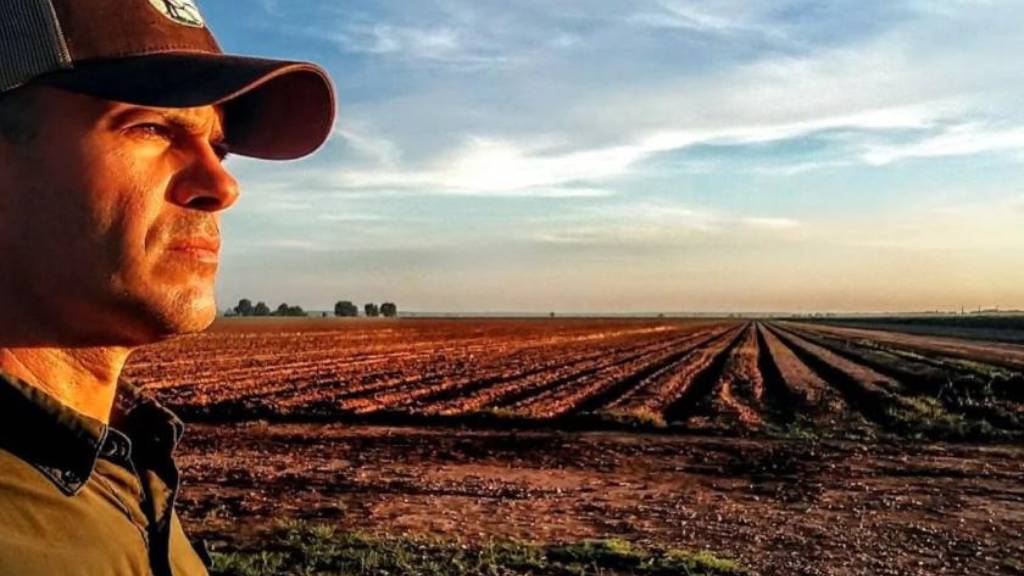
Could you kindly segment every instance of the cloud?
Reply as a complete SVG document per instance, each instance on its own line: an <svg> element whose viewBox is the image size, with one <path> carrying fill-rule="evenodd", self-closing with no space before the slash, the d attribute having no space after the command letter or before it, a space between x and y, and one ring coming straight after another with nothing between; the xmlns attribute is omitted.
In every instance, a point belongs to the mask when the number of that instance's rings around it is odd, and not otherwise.
<svg viewBox="0 0 1024 576"><path fill-rule="evenodd" d="M413 24L405 22L406 18L389 21L359 13L344 12L329 20L336 24L329 27L321 25L306 28L302 33L332 42L344 53L391 61L405 62L412 65L432 64L466 70L484 70L511 64L515 61L507 50L476 28L454 20L427 19Z"/></svg>
<svg viewBox="0 0 1024 576"><path fill-rule="evenodd" d="M599 186L606 180L638 172L644 162L660 154L706 145L741 148L772 142L796 141L829 133L844 133L845 141L835 138L839 154L826 160L818 158L778 171L793 174L825 167L859 163L878 164L934 150L990 151L979 143L925 142L917 151L887 142L887 136L916 130L924 134L982 117L1020 114L1002 106L1014 99L985 97L1000 75L1024 76L1007 65L987 64L983 71L927 53L921 45L929 34L920 34L884 35L859 45L830 48L796 56L772 53L754 61L676 78L668 74L611 84L592 92L562 85L563 79L556 73L542 79L522 77L493 101L474 101L492 89L488 85L460 94L430 90L395 101L367 105L357 110L388 141L401 143L403 161L376 168L348 170L336 180L343 189L406 188L452 190L475 194L514 194L531 189L572 185ZM537 146L538 137L562 142L559 146ZM985 44L977 50L985 55L996 48ZM418 143L427 134L434 141ZM1013 132L999 137L1015 139Z"/></svg>
<svg viewBox="0 0 1024 576"><path fill-rule="evenodd" d="M747 234L780 233L798 228L802 223L792 218L761 216L744 216L704 207L698 207L663 201L620 202L576 208L564 213L536 220L538 227L530 236L534 242L565 245L593 245L667 247L687 245L695 241L733 241Z"/></svg>
<svg viewBox="0 0 1024 576"><path fill-rule="evenodd" d="M739 146L786 140L837 129L871 130L928 126L931 117L936 115L938 108L907 108L882 109L842 116L817 118L786 123L739 126L702 130L686 130L653 132L635 141L607 147L572 150L554 154L529 144L520 144L514 141L473 137L463 146L423 169L404 170L392 164L381 169L345 170L337 176L337 183L342 189L413 188L451 194L482 195L522 195L551 196L545 191L567 189L568 185L599 182L627 174L643 161L657 154L681 150L700 145Z"/></svg>
<svg viewBox="0 0 1024 576"><path fill-rule="evenodd" d="M542 244L573 245L656 246L677 242L686 237L718 233L720 226L720 217L710 212L676 204L644 202L610 204L579 209L537 220L538 228L531 233L531 240Z"/></svg>
<svg viewBox="0 0 1024 576"><path fill-rule="evenodd" d="M361 156L380 166L391 168L397 166L401 156L401 152L394 142L383 138L373 136L354 126L355 122L345 121L345 127L336 129L334 135L340 138L352 149Z"/></svg>
<svg viewBox="0 0 1024 576"><path fill-rule="evenodd" d="M300 252L323 253L335 251L335 247L329 244L312 240L305 238L275 238L273 239L268 239L255 243L248 243L245 249L253 251L262 251L268 249L291 252L296 251Z"/></svg>
<svg viewBox="0 0 1024 576"><path fill-rule="evenodd" d="M780 28L769 23L766 14L757 12L755 3L741 2L702 1L698 2L673 0L659 2L653 7L639 11L630 16L628 21L634 24L656 28L674 29L713 34L730 34L755 33L780 39L787 36Z"/></svg>
<svg viewBox="0 0 1024 576"><path fill-rule="evenodd" d="M790 163L786 163L781 161L774 161L770 164L766 164L756 167L753 171L759 174L779 176L793 176L818 171L851 166L855 163L851 161L825 160L813 161Z"/></svg>
<svg viewBox="0 0 1024 576"><path fill-rule="evenodd" d="M1004 129L996 129L976 124L964 124L950 127L935 135L900 145L869 145L867 150L863 155L863 160L869 164L877 166L887 165L905 159L973 155L987 153L1014 151L1024 151L1024 126Z"/></svg>
<svg viewBox="0 0 1024 576"><path fill-rule="evenodd" d="M768 217L743 217L738 219L738 222L750 228L768 230L785 230L797 228L801 225L799 221L790 218Z"/></svg>
<svg viewBox="0 0 1024 576"><path fill-rule="evenodd" d="M425 28L401 27L379 23L371 25L354 25L336 35L337 40L348 50L356 53L384 54L405 53L417 57L429 59L442 59L450 58L459 53L461 47L457 34L452 29L440 28L431 29Z"/></svg>
<svg viewBox="0 0 1024 576"><path fill-rule="evenodd" d="M322 221L337 223L375 223L391 221L388 217L378 214L356 213L346 212L344 213L330 213L320 214L318 219Z"/></svg>
<svg viewBox="0 0 1024 576"><path fill-rule="evenodd" d="M588 180L596 180L620 174L645 153L641 147L629 146L608 149L588 150L556 155L534 154L529 148L514 143L475 137L449 158L424 171L347 171L338 178L342 186L359 188L399 186L441 189L466 193L526 193L530 190L548 190L563 184Z"/></svg>
<svg viewBox="0 0 1024 576"><path fill-rule="evenodd" d="M550 44L555 47L562 49L566 49L575 47L582 43L582 38L578 35L563 31L558 31L551 40Z"/></svg>
<svg viewBox="0 0 1024 576"><path fill-rule="evenodd" d="M282 194L278 194L273 197L261 198L257 201L251 203L247 197L242 199L240 207L236 209L240 213L251 214L282 215L286 213L300 213L312 211L316 208L315 204L309 200ZM243 193L247 196L251 190L247 187Z"/></svg>
<svg viewBox="0 0 1024 576"><path fill-rule="evenodd" d="M280 12L280 5L279 0L258 0L259 4L263 9L266 13L272 16L277 16Z"/></svg>
<svg viewBox="0 0 1024 576"><path fill-rule="evenodd" d="M990 8L1002 4L1006 4L1013 0L911 0L910 5L913 9L924 14L941 16L947 18L953 18L962 15L965 10L974 10Z"/></svg>
<svg viewBox="0 0 1024 576"><path fill-rule="evenodd" d="M328 21L321 31L351 53L424 62L516 62L514 67L459 76L439 75L410 66L397 91L352 104L340 122L363 121L403 151L403 171L421 171L426 163L486 161L482 154L495 158L503 144L513 149L509 160L532 155L531 142L543 133L565 138L564 157L574 153L598 156L610 149L638 160L665 149L644 147L661 133L691 133L696 142L728 141L740 146L772 139L798 139L819 127L892 130L971 120L977 113L1005 114L992 92L1024 81L1023 71L1004 55L1024 46L1003 28L1021 16L1009 3L994 3L972 13L965 2L956 22L889 2L840 3L828 8L790 0L779 3L727 1L642 1L625 8L612 2L599 2L586 11L574 5L532 3L500 10L490 4L455 1L411 7L385 2L383 13L339 12L339 20ZM712 30L782 29L806 39L799 48L766 49L763 41L741 33L727 42L715 40L695 45L623 24L636 14L663 14L691 27ZM879 23L837 45L816 39L864 20ZM560 44L573 46L571 58L552 48ZM1008 93L1001 101L1015 108L1019 99ZM487 151L467 144L476 141L494 144Z"/></svg>

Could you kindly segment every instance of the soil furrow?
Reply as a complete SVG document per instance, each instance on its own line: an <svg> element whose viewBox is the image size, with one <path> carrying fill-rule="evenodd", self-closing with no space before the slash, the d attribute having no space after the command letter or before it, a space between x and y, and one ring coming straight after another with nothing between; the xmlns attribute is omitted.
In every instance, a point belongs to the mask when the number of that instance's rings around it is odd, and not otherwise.
<svg viewBox="0 0 1024 576"><path fill-rule="evenodd" d="M685 368L667 378L664 385L658 388L658 393L648 400L644 407L656 410L662 414L665 421L670 423L686 419L692 412L697 400L708 395L723 371L730 352L738 343L750 326L744 325L732 332L728 333L721 339L701 350L696 351Z"/></svg>
<svg viewBox="0 0 1024 576"><path fill-rule="evenodd" d="M608 388L626 390L668 366L672 365L698 347L704 338L698 335L693 338L676 344L655 355L645 356L624 364L620 364L585 378L570 382L539 395L528 398L515 405L514 410L540 417L554 418L574 412L574 408L581 402L593 397L603 397Z"/></svg>
<svg viewBox="0 0 1024 576"><path fill-rule="evenodd" d="M777 372L779 380L787 389L786 397L791 398L794 421L797 426L806 425L813 429L827 431L851 431L861 435L870 431L876 427L848 404L844 396L820 377L785 343L774 333L763 324L760 327L760 335L763 339L766 358L772 366L766 372Z"/></svg>
<svg viewBox="0 0 1024 576"><path fill-rule="evenodd" d="M703 335L697 342L687 342L682 350L663 361L649 366L615 382L600 390L596 390L585 398L569 411L573 414L579 414L599 411L613 405L628 394L630 390L644 387L646 382L662 378L676 369L677 365L693 353L721 336L724 332L718 331L709 336Z"/></svg>
<svg viewBox="0 0 1024 576"><path fill-rule="evenodd" d="M661 344L646 350L623 357L616 356L584 371L569 374L538 386L531 386L521 390L511 391L486 405L500 408L507 408L513 406L519 402L528 398L539 395L564 385L576 383L582 378L632 362L656 354L663 353L685 343L695 337L691 335L671 342Z"/></svg>
<svg viewBox="0 0 1024 576"><path fill-rule="evenodd" d="M760 376L756 363L757 352L754 325L745 326L737 340L724 352L724 361L713 382L711 376L716 371L713 365L704 380L712 385L704 386L702 382L693 387L685 408L673 413L673 418L684 420L686 428L694 430L737 431L745 432L759 430L765 426L761 416L757 391L761 387Z"/></svg>
<svg viewBox="0 0 1024 576"><path fill-rule="evenodd" d="M931 438L962 439L968 438L977 433L963 417L945 411L937 401L918 398L908 398L891 392L900 389L899 383L864 366L838 356L825 348L813 343L786 329L772 326L772 330L813 370L827 382L837 387L850 405L862 412L867 418L898 434L927 436Z"/></svg>
<svg viewBox="0 0 1024 576"><path fill-rule="evenodd" d="M816 334L812 330L794 329L801 336L848 360L864 365L877 372L906 384L909 391L916 395L938 400L946 410L988 422L995 426L1009 430L1020 430L1024 424L1019 415L1014 412L1021 407L994 399L986 389L987 383L950 369L941 370L931 365L898 357L878 348L863 346L857 342Z"/></svg>

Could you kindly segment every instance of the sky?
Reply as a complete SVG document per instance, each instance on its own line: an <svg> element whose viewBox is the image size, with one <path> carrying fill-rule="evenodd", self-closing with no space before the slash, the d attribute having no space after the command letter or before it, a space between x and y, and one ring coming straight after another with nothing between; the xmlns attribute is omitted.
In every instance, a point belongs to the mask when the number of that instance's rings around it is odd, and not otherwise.
<svg viewBox="0 0 1024 576"><path fill-rule="evenodd" d="M217 291L221 309L243 298L329 310L337 300L396 302L400 310L427 312L853 312L1024 308L1024 65L1024 2L1003 0L772 0L582 0L578 1L406 0L207 0L199 6L227 52L320 62L332 74L340 101L333 137L316 154L296 162L268 162L232 157L227 164L242 184L242 199L221 218L224 247Z"/></svg>

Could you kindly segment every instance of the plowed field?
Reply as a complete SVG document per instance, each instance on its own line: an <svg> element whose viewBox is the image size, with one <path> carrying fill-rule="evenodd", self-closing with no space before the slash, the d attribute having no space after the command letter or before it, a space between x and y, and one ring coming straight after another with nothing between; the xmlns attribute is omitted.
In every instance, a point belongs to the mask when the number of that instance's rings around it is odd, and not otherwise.
<svg viewBox="0 0 1024 576"><path fill-rule="evenodd" d="M585 538L621 538L643 546L709 550L739 561L756 575L903 575L1024 574L1024 345L788 322L665 320L432 320L358 321L265 319L218 322L211 331L146 348L133 356L125 376L150 390L191 422L179 455L184 483L178 502L189 532L220 544L221 550L264 550L276 546L271 525L288 519L380 534L425 534L468 543L508 537L539 542L575 542Z"/></svg>
<svg viewBox="0 0 1024 576"><path fill-rule="evenodd" d="M212 422L256 420L306 422L441 423L580 429L623 429L724 434L788 434L856 438L884 435L947 440L1019 439L1024 431L1024 346L781 322L594 320L318 322L224 322L213 331L149 348L133 357L126 376L154 392L188 419Z"/></svg>

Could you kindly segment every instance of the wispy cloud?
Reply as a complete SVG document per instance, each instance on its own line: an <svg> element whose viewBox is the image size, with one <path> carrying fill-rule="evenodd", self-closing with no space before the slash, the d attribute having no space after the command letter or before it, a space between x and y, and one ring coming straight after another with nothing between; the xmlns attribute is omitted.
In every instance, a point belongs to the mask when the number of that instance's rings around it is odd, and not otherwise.
<svg viewBox="0 0 1024 576"><path fill-rule="evenodd" d="M442 160L430 169L419 171L346 171L338 178L342 186L359 188L400 186L441 189L469 194L528 194L530 190L541 191L559 189L560 185L582 181L597 180L619 174L644 155L646 150L638 146L627 146L605 149L587 150L553 155L535 154L530 149L511 142L474 138L449 158Z"/></svg>
<svg viewBox="0 0 1024 576"><path fill-rule="evenodd" d="M250 243L245 247L250 250L264 250L268 249L286 251L293 251L319 253L325 253L335 251L335 247L326 243L306 238L275 238L264 240L258 243Z"/></svg>
<svg viewBox="0 0 1024 576"><path fill-rule="evenodd" d="M274 16L278 15L280 7L279 0L258 0L259 4L268 15Z"/></svg>
<svg viewBox="0 0 1024 576"><path fill-rule="evenodd" d="M335 36L344 48L353 52L375 54L386 54L405 53L415 57L430 59L441 59L450 58L459 53L461 46L456 32L450 29L442 28L431 29L395 26L384 24L352 26Z"/></svg>
<svg viewBox="0 0 1024 576"><path fill-rule="evenodd" d="M430 63L468 69L487 69L511 64L514 60L509 53L500 46L492 44L475 30L453 22L430 23L413 25L358 19L350 17L344 18L338 28L313 28L312 33L336 44L343 52L379 58L395 59L412 63Z"/></svg>
<svg viewBox="0 0 1024 576"><path fill-rule="evenodd" d="M732 214L724 211L669 202L620 202L577 208L567 213L538 220L539 229L532 233L532 239L537 242L570 245L600 245L666 247L685 245L696 239L725 238L733 241L744 234L763 232L781 233L800 227L801 223L795 219L782 217L763 217Z"/></svg>
<svg viewBox="0 0 1024 576"><path fill-rule="evenodd" d="M772 230L787 230L796 228L800 226L800 221L790 218L768 217L743 217L738 220L741 224L755 229Z"/></svg>
<svg viewBox="0 0 1024 576"><path fill-rule="evenodd" d="M1024 151L1024 127L1002 128L993 128L977 124L964 124L950 127L936 135L899 145L878 145L868 146L868 150L863 155L864 162L874 165L886 165L905 159L972 155L986 153L1014 151Z"/></svg>
<svg viewBox="0 0 1024 576"><path fill-rule="evenodd" d="M377 223L391 221L388 217L378 214L356 213L347 212L345 213L334 213L322 214L317 218L322 221L338 223Z"/></svg>
<svg viewBox="0 0 1024 576"><path fill-rule="evenodd" d="M792 139L837 129L875 130L927 126L930 117L938 114L941 107L930 109L924 106L915 108L882 109L842 116L816 118L789 123L737 126L715 129L652 132L638 140L613 146L552 153L515 142L473 137L468 143L424 169L403 170L392 163L380 169L344 170L337 177L338 186L347 189L388 188L413 188L469 195L527 195L550 196L550 190L570 190L566 185L599 182L626 174L643 161L657 154L685 149L700 145L740 146ZM793 173L819 167L819 165L790 168Z"/></svg>
<svg viewBox="0 0 1024 576"><path fill-rule="evenodd" d="M335 130L334 135L342 140L357 153L377 165L386 168L395 168L400 160L401 152L395 143L383 138L370 135L351 125L354 122L346 122L346 126Z"/></svg>
<svg viewBox="0 0 1024 576"><path fill-rule="evenodd" d="M781 39L787 36L781 28L768 22L765 14L756 12L757 3L740 2L664 0L651 7L635 13L628 19L631 23L658 28L677 29L714 34L727 34L754 33Z"/></svg>
<svg viewBox="0 0 1024 576"><path fill-rule="evenodd" d="M842 160L824 160L820 161L808 161L804 162L788 163L781 161L774 161L770 164L763 164L755 168L754 172L765 175L786 176L792 176L830 169L848 167L856 163L852 161Z"/></svg>

